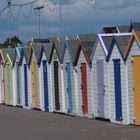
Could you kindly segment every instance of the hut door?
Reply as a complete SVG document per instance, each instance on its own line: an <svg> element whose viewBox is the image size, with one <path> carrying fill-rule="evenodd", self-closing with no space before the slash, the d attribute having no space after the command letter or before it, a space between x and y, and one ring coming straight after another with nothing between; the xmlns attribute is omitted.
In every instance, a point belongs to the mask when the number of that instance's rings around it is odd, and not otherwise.
<svg viewBox="0 0 140 140"><path fill-rule="evenodd" d="M25 95L25 106L28 106L28 88L27 75L28 77L27 72L27 66L28 65L24 64L24 85L25 91L24 89Z"/></svg>
<svg viewBox="0 0 140 140"><path fill-rule="evenodd" d="M98 99L98 113L99 117L104 117L104 73L103 60L97 60L96 64L97 70L97 85Z"/></svg>
<svg viewBox="0 0 140 140"><path fill-rule="evenodd" d="M38 108L38 89L37 85L38 87L37 82L37 66L35 61L33 61L32 64L32 81L33 95L33 100L34 108Z"/></svg>
<svg viewBox="0 0 140 140"><path fill-rule="evenodd" d="M10 105L12 105L12 101L11 88L11 65L9 64L7 64L7 98L8 96L7 101L9 102L6 102Z"/></svg>
<svg viewBox="0 0 140 140"><path fill-rule="evenodd" d="M71 72L70 67L71 69L70 64L69 62L66 67L67 79L67 88L68 100L68 104L69 108L68 106L68 112L71 113L72 113L72 93L71 80Z"/></svg>
<svg viewBox="0 0 140 140"><path fill-rule="evenodd" d="M47 61L45 60L43 60L43 70L44 84L44 107L46 112L50 111L49 110L49 106L48 95L48 81L47 68Z"/></svg>
<svg viewBox="0 0 140 140"><path fill-rule="evenodd" d="M87 79L86 68L86 64L84 63L82 64L81 65L81 72L82 82L81 86L82 92L82 106L83 114L87 114L88 112L88 106L87 93Z"/></svg>
<svg viewBox="0 0 140 140"><path fill-rule="evenodd" d="M122 107L121 92L121 78L120 63L120 59L115 59L113 60L114 64L114 79L115 93L115 102L116 116L116 120L118 121L122 121Z"/></svg>
<svg viewBox="0 0 140 140"><path fill-rule="evenodd" d="M56 110L60 110L60 106L59 97L59 83L58 70L58 61L54 61L54 77L55 91L55 108Z"/></svg>
<svg viewBox="0 0 140 140"><path fill-rule="evenodd" d="M17 65L17 103L19 106L21 102L20 95L20 72L18 62Z"/></svg>
<svg viewBox="0 0 140 140"><path fill-rule="evenodd" d="M140 56L137 56L133 57L133 65L132 63L133 69L133 74L134 88L134 108L135 120L135 124L140 125Z"/></svg>

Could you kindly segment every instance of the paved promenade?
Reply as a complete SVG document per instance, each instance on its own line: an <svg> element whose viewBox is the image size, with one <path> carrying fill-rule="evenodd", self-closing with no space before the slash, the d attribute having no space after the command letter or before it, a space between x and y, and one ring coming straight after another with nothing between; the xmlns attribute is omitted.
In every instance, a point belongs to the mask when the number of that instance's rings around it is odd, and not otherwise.
<svg viewBox="0 0 140 140"><path fill-rule="evenodd" d="M54 140L140 140L140 127L132 126L117 125L106 122L94 120L86 119L87 118L69 117L71 116L57 114L41 112L40 111L28 110L19 108L9 107L1 105L0 108L0 140Z"/></svg>

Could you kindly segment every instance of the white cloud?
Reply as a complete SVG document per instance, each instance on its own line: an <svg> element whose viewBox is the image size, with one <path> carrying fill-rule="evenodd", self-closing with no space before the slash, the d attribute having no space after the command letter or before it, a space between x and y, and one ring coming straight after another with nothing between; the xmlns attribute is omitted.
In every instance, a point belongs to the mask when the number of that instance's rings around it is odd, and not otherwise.
<svg viewBox="0 0 140 140"><path fill-rule="evenodd" d="M69 34L85 32L100 31L102 26L125 25L125 24L129 25L131 20L139 20L139 12L140 0L96 0L95 4L94 4L94 0L93 1L89 0L63 0L62 10L62 14L63 30L64 34ZM42 34L47 36L50 35L54 35L59 34L59 6L57 3L56 8L53 2L51 1L57 1L55 0L50 0L49 4L49 8L45 2L45 7L41 16L41 30ZM32 36L37 35L38 29L38 19L37 15L34 14L33 9L34 7L43 5L45 0L40 0L35 4L34 4L32 8L32 12L31 16L28 20L24 19L22 15L20 16L20 20L16 21L16 23L14 27L15 32L16 32L24 38L27 37L30 39ZM29 14L31 5L23 8L23 10L26 16ZM31 1L33 0L12 0L13 3L17 3L15 2L22 3ZM18 12L18 8L13 8L13 12L15 16L16 16ZM3 30L3 26L4 27L8 25L4 23L1 23L0 30L4 31ZM5 0L0 0L4 2L0 4L0 10L4 4L6 4ZM54 6L55 8L53 12L48 9L53 9ZM66 4L66 1L69 1L69 4ZM90 3L90 1L93 2L93 3Z"/></svg>

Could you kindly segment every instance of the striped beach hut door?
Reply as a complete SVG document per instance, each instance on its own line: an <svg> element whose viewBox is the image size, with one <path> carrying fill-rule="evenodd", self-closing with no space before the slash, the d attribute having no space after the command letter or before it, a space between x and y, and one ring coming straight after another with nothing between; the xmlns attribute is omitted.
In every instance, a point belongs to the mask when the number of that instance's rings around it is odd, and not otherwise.
<svg viewBox="0 0 140 140"><path fill-rule="evenodd" d="M27 75L28 77L27 72L27 64L24 64L24 87L25 89L24 90L25 94L24 92L25 96L25 106L29 107L28 106L28 86Z"/></svg>
<svg viewBox="0 0 140 140"><path fill-rule="evenodd" d="M71 80L71 70L70 63L67 63L66 67L67 79L67 87L68 101L68 113L72 113L72 93Z"/></svg>
<svg viewBox="0 0 140 140"><path fill-rule="evenodd" d="M49 106L48 93L48 80L47 67L47 61L45 60L41 61L43 62L43 75L44 79L43 77L44 81L44 108L47 113L49 110Z"/></svg>
<svg viewBox="0 0 140 140"><path fill-rule="evenodd" d="M140 125L140 56L137 56L133 57L133 64L132 62L133 69L133 74L134 88L134 110L135 120L135 124Z"/></svg>
<svg viewBox="0 0 140 140"><path fill-rule="evenodd" d="M60 110L60 106L59 95L59 81L58 68L58 61L54 61L54 79L55 93L55 108L56 110Z"/></svg>
<svg viewBox="0 0 140 140"><path fill-rule="evenodd" d="M121 91L121 76L120 63L120 59L113 59L114 65L114 78L115 92L115 102L116 116L116 120L118 121L122 121L122 106Z"/></svg>
<svg viewBox="0 0 140 140"><path fill-rule="evenodd" d="M33 95L33 104L34 108L38 108L38 91L37 78L37 66L35 61L33 61L32 64L32 81Z"/></svg>
<svg viewBox="0 0 140 140"><path fill-rule="evenodd" d="M96 64L97 72L97 87L98 101L98 113L99 117L104 117L104 71L103 60L97 60Z"/></svg>
<svg viewBox="0 0 140 140"><path fill-rule="evenodd" d="M82 63L81 66L81 74L82 82L81 86L82 92L82 106L83 114L87 114L88 112L88 105L87 92L87 80L86 67L86 63Z"/></svg>
<svg viewBox="0 0 140 140"><path fill-rule="evenodd" d="M20 93L20 74L19 65L17 63L17 77L16 75L17 79L16 78L17 82L17 104L20 105L21 104Z"/></svg>
<svg viewBox="0 0 140 140"><path fill-rule="evenodd" d="M9 64L6 65L7 73L7 92L8 96L7 94L7 101L9 102L6 102L10 105L12 105L12 101L11 88L11 65Z"/></svg>

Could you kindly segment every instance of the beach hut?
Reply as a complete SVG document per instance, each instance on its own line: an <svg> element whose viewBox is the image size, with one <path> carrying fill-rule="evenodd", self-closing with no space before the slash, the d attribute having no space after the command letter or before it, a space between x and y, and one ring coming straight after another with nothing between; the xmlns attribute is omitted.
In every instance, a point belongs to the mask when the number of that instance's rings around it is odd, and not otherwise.
<svg viewBox="0 0 140 140"><path fill-rule="evenodd" d="M41 43L34 43L32 47L33 49L33 53L31 62L32 68L32 88L33 100L34 108L43 110L42 101L43 103L42 96L42 92L41 92L42 90L40 86L41 86L42 82L41 82L42 80L40 76L41 75L40 71L41 59L43 51L43 48Z"/></svg>
<svg viewBox="0 0 140 140"><path fill-rule="evenodd" d="M13 89L16 89L12 87L16 86L14 84L15 74L14 65L16 56L15 49L11 49L13 48L9 49L7 49L3 50L3 52L5 51L6 55L5 64L4 62L5 69L5 74L4 72L5 76L6 89L5 87L6 95L6 104L9 105L15 106L16 105L15 94L15 90Z"/></svg>
<svg viewBox="0 0 140 140"><path fill-rule="evenodd" d="M3 64L5 60L3 54L2 55L2 50L0 50L0 76L1 74L0 79L1 83L0 84L0 104L1 104L5 103L5 99L6 101L4 94L5 93L3 89L3 80L4 78L3 73L4 67L3 69ZM5 87L5 86L4 85L4 87Z"/></svg>
<svg viewBox="0 0 140 140"><path fill-rule="evenodd" d="M92 87L94 103L93 106L94 117L97 118L111 119L110 118L110 113L109 96L109 81L108 77L109 73L108 68L108 62L106 62L106 58L108 54L108 51L110 47L113 38L112 34L98 34L98 39L97 37L95 45L92 51L91 62L92 60Z"/></svg>
<svg viewBox="0 0 140 140"><path fill-rule="evenodd" d="M64 43L61 39L60 41L54 41L53 49L51 53L50 62L49 61L51 68L52 84L53 102L54 110L55 112L59 112L64 113L65 111L65 106L64 85L63 67L62 63L62 60L63 56L62 58L64 47Z"/></svg>
<svg viewBox="0 0 140 140"><path fill-rule="evenodd" d="M40 90L42 97L41 95L42 100L41 107L42 105L42 110L48 112L53 112L53 102L52 87L52 82L51 78L52 80L51 73L51 68L49 64L50 58L53 48L53 43L43 43L42 46L43 44L43 48L42 57L40 62L39 73L39 78L43 80L40 80Z"/></svg>
<svg viewBox="0 0 140 140"><path fill-rule="evenodd" d="M128 88L129 106L129 120L130 124L133 124L140 125L140 113L139 109L140 105L139 100L140 102L140 93L139 89L140 79L140 73L139 75L140 69L140 37L140 32L133 32L130 39L127 50L126 50L125 54L125 58L127 67L127 71L126 72L128 76L128 85L127 83Z"/></svg>
<svg viewBox="0 0 140 140"><path fill-rule="evenodd" d="M22 92L23 96L22 94L23 99L22 97L23 101L22 101L23 103L23 107L26 108L32 109L33 107L32 87L31 73L32 75L30 65L31 61L31 57L32 51L31 47L24 46L23 49L23 57L21 66L21 70L24 78L23 79L23 83L24 83L22 87Z"/></svg>
<svg viewBox="0 0 140 140"><path fill-rule="evenodd" d="M38 67L38 60L40 56L40 52L42 48L42 45L41 47L40 45L41 49L35 46L32 47L33 51L32 50L33 54L32 52L31 62L31 66L32 78L32 93L33 101L32 99L33 103L33 109L40 109L40 100L39 85L39 77L38 70L39 72Z"/></svg>
<svg viewBox="0 0 140 140"><path fill-rule="evenodd" d="M15 93L16 99L16 105L22 107L23 105L23 95L25 95L21 92L23 91L22 88L24 84L24 80L22 79L24 79L24 75L22 69L22 63L23 55L23 51L22 47L17 47L16 49L15 47L16 54L16 58L14 67L15 71L14 76L15 74L15 80L14 78L15 84L14 89L15 87L15 91L16 95Z"/></svg>
<svg viewBox="0 0 140 140"><path fill-rule="evenodd" d="M70 113L68 114L76 115L78 111L77 112L76 102L77 104L78 100L75 99L78 98L78 94L76 95L75 89L75 85L77 85L76 81L74 79L74 74L75 70L73 66L75 55L76 57L76 53L79 43L79 41L77 40L67 40L65 46L63 54L63 65L64 79L64 83L65 99L65 113Z"/></svg>
<svg viewBox="0 0 140 140"><path fill-rule="evenodd" d="M6 50L5 49L1 49L0 52L2 57L1 64L2 64L1 67L2 78L1 81L1 92L2 96L1 94L2 98L2 103L5 104L6 104L6 85L5 72L5 66L4 66L6 59Z"/></svg>
<svg viewBox="0 0 140 140"><path fill-rule="evenodd" d="M126 63L124 59L124 54L127 48L131 33L126 33L125 35L115 36L114 36L108 53L107 60L109 63L109 78L110 84L109 82L110 90L110 121L115 123L124 124L129 124L129 111L128 105L129 107L128 100L128 88L127 83L128 77L126 71Z"/></svg>
<svg viewBox="0 0 140 140"><path fill-rule="evenodd" d="M94 46L94 45L97 35L95 34L91 35L78 35L79 39L80 39L79 46L76 53L77 53L74 61L74 65L75 65L77 70L78 86L78 115L82 117L84 116L86 117L93 118L93 96L91 86L91 63L90 59L92 50Z"/></svg>
<svg viewBox="0 0 140 140"><path fill-rule="evenodd" d="M49 80L48 76L49 78L48 74L49 76L48 71L49 73L48 66L48 61L47 61L43 46L43 44L47 44L45 43L37 43L33 44L33 47L36 58L37 63L38 67L38 73L37 71L38 75L37 73L38 77L37 79L38 83L38 94L39 100L38 100L40 105L40 109L47 112L49 111L49 91L48 86L49 88L48 84L49 86L48 81ZM50 50L49 46L48 47ZM48 51L47 53L49 53Z"/></svg>

